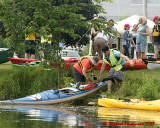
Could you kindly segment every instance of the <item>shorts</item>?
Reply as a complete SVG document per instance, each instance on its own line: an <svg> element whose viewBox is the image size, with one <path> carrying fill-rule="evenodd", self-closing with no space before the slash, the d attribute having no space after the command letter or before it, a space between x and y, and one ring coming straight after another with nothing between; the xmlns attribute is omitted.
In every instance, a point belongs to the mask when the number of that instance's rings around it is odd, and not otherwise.
<svg viewBox="0 0 160 128"><path fill-rule="evenodd" d="M103 46L107 46L108 45L106 40L105 39L101 37L97 37L94 41L95 47L96 52L101 55L102 55L102 48Z"/></svg>
<svg viewBox="0 0 160 128"><path fill-rule="evenodd" d="M115 79L119 81L120 83L122 80L124 72L120 70L121 71L116 71L115 69L111 68L111 70L110 70L108 75L107 80L112 80L113 81Z"/></svg>
<svg viewBox="0 0 160 128"><path fill-rule="evenodd" d="M73 67L73 69L72 67L73 73L76 83L81 82L85 82L86 80L86 78L85 77L81 75L81 73L77 71L77 69Z"/></svg>
<svg viewBox="0 0 160 128"><path fill-rule="evenodd" d="M143 41L144 42L138 43L136 43L136 52L146 52L146 47L147 43Z"/></svg>
<svg viewBox="0 0 160 128"><path fill-rule="evenodd" d="M35 54L35 48L36 44L35 41L31 40L25 40L25 53L31 54Z"/></svg>
<svg viewBox="0 0 160 128"><path fill-rule="evenodd" d="M112 49L115 48L116 48L116 44L112 44Z"/></svg>
<svg viewBox="0 0 160 128"><path fill-rule="evenodd" d="M154 42L154 52L160 51L160 43L158 42Z"/></svg>

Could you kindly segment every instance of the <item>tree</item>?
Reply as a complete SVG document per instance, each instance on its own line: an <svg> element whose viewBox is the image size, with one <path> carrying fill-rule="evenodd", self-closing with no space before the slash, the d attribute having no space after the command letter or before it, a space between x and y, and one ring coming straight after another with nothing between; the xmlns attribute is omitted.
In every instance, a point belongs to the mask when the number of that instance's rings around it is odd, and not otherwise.
<svg viewBox="0 0 160 128"><path fill-rule="evenodd" d="M94 13L105 13L103 8L101 6L97 6L92 3L94 2L99 3L104 1L108 1L111 2L111 0L93 0L93 2L90 0L1 0L0 3L0 17L6 29L7 35L11 40L13 44L18 44L22 42L24 42L24 35L29 33L29 31L32 31L38 34L36 35L39 37L43 35L47 35L46 32L53 35L53 42L57 42L57 46L54 52L52 52L52 61L56 61L60 59L58 52L60 51L59 46L58 48L58 43L63 40L67 40L67 36L71 37L75 40L76 39L80 39L83 34L80 34L81 28L85 33L85 30L89 30L91 27L91 23L94 24L101 24L104 22L100 20L98 21L100 22L92 22L92 18ZM26 28L31 25L32 25L36 26L34 27L29 30ZM72 44L72 42L71 42L67 44ZM104 28L104 23L103 25Z"/></svg>

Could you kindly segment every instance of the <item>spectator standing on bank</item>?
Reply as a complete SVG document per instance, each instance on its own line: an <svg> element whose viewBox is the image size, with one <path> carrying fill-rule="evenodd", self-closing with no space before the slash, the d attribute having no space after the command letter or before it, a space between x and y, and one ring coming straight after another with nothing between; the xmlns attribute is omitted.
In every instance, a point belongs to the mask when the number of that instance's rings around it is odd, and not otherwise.
<svg viewBox="0 0 160 128"><path fill-rule="evenodd" d="M130 36L129 30L131 26L129 24L125 24L124 26L124 30L125 30L123 33L123 41L122 45L124 49L124 55L128 57L129 57L129 51L131 40L132 40L131 35Z"/></svg>
<svg viewBox="0 0 160 128"><path fill-rule="evenodd" d="M146 50L147 40L147 36L149 36L149 28L147 24L147 20L146 17L142 16L139 18L139 22L137 23L133 29L135 32L137 29L137 33L136 46L136 50L138 58L139 59L146 58Z"/></svg>
<svg viewBox="0 0 160 128"><path fill-rule="evenodd" d="M133 43L131 44L131 59L134 59L134 50L136 47L135 46L136 45L137 31L132 29L131 35L134 43L134 44ZM133 25L133 28L136 26L136 24ZM136 53L136 57L137 57L137 53ZM135 44L135 45L134 45Z"/></svg>
<svg viewBox="0 0 160 128"><path fill-rule="evenodd" d="M108 28L110 30L114 32L117 32L111 35L112 37L109 38L109 45L110 49L117 48L118 46L118 38L117 40L118 35L117 30L114 26L113 28L114 24L114 20L113 19L109 19L108 22L111 23Z"/></svg>
<svg viewBox="0 0 160 128"><path fill-rule="evenodd" d="M29 53L31 55L31 59L35 59L35 55L36 41L35 43L36 37L36 33L32 32L31 32L27 35L26 33L25 38L25 58L29 58ZM34 26L33 22L29 23L32 24L26 29L33 29L34 27Z"/></svg>
<svg viewBox="0 0 160 128"><path fill-rule="evenodd" d="M96 29L99 31L95 31L94 27L93 29L92 27L92 31L94 35L96 35L94 38L94 43L95 49L98 54L98 57L100 61L102 57L102 48L103 46L107 46L108 44L107 45L107 40L108 40L106 35L105 34L103 29L99 28ZM103 19L104 20L106 19L102 17L97 17Z"/></svg>
<svg viewBox="0 0 160 128"><path fill-rule="evenodd" d="M152 30L151 35L151 40L152 44L154 47L154 58L158 59L157 58L159 57L160 45L160 17L156 16L152 19L152 20L155 24Z"/></svg>

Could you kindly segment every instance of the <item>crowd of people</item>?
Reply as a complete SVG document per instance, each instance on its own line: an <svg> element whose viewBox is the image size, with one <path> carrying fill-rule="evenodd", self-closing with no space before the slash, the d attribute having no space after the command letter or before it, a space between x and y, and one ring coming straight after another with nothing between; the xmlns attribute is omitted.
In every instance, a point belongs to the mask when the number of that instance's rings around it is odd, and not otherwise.
<svg viewBox="0 0 160 128"><path fill-rule="evenodd" d="M138 23L134 25L132 30L130 31L132 32L129 31L132 26L131 27L128 23L124 25L123 40L122 46L124 50L124 54L123 54L118 50L116 49L118 45L117 41L118 33L110 36L104 34L104 30L97 27L91 29L92 35L92 39L94 48L98 54L98 57L94 56L89 57L87 56L82 58L75 64L73 68L73 72L75 79L77 83L85 84L86 78L88 81L88 83L92 83L91 79L87 76L87 72L92 72L93 79L96 81L101 81L101 77L103 72L107 63L111 66L107 79L108 83L108 91L110 94L111 90L112 82L114 82L116 86L117 92L119 88L119 82L122 81L123 76L124 72L121 70L127 61L130 63L131 67L135 66L131 59L135 58L134 57L134 51L136 48L136 57L139 59L146 58L146 54L147 36L150 36L151 41L154 48L155 53L154 58L158 58L159 54L160 46L160 32L159 34L160 26L160 17L156 16L152 19L155 24L152 30L152 32L149 32L149 26L147 25L147 21L146 17L142 16L139 19ZM95 75L93 65L98 65L98 61L100 60L103 59L103 61L98 80ZM115 20L111 19L108 22L110 23L109 27L106 28L108 29L117 32L117 30L114 26L114 21ZM131 48L131 58L129 52L129 48Z"/></svg>
<svg viewBox="0 0 160 128"><path fill-rule="evenodd" d="M95 56L85 56L79 59L77 63L73 66L73 73L76 83L80 83L80 84L84 85L87 79L89 84L93 83L91 79L88 77L87 73L91 71L93 78L93 80L97 81L101 81L101 77L107 63L111 66L107 79L108 83L108 92L112 92L111 91L112 82L114 82L116 86L118 92L119 86L119 82L122 81L123 75L124 74L121 70L127 61L130 63L131 67L135 66L131 59L134 59L134 52L136 48L136 57L139 59L146 58L146 54L147 36L150 36L150 42L151 40L153 47L154 45L154 53L155 51L154 58L158 59L157 58L159 57L160 45L160 32L159 34L160 26L160 16L156 16L152 19L155 24L151 32L149 32L149 26L147 25L147 21L146 17L142 16L139 19L138 23L134 25L131 31L130 33L130 31L131 25L126 23L124 26L123 39L123 41L122 46L124 50L124 54L122 54L118 49L117 51L118 43L117 37L119 36L117 30L114 26L114 21L115 20L111 19L108 21L109 25L105 28L114 33L110 35L104 33L104 29L96 27L97 28L91 28L92 35L92 39L94 48L98 54L98 57L94 55ZM27 36L26 38L26 45L30 45L35 46L35 40L36 34L32 33ZM99 60L101 60L102 58L103 62L98 79L95 75L94 69L94 65L98 65ZM50 41L52 37L51 33L45 39L42 35L41 41L45 46L49 44L50 46L51 42ZM32 47L30 49L26 48L25 58L29 58L28 57L29 52L31 54L31 58L35 58L35 51ZM129 52L129 48L131 48L131 57L129 53Z"/></svg>

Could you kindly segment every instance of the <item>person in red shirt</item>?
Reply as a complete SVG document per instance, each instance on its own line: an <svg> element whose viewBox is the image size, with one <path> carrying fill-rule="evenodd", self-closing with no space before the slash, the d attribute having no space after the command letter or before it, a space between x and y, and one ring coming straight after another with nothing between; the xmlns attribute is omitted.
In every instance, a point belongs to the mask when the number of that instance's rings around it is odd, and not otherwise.
<svg viewBox="0 0 160 128"><path fill-rule="evenodd" d="M95 77L94 66L94 65L98 65L99 58L95 56L85 56L81 58L80 58L76 64L74 64L73 69L73 73L76 83L80 82L83 86L84 85L87 78L89 84L92 83L90 79L87 74L88 72L92 72L93 79L96 81L98 79Z"/></svg>

